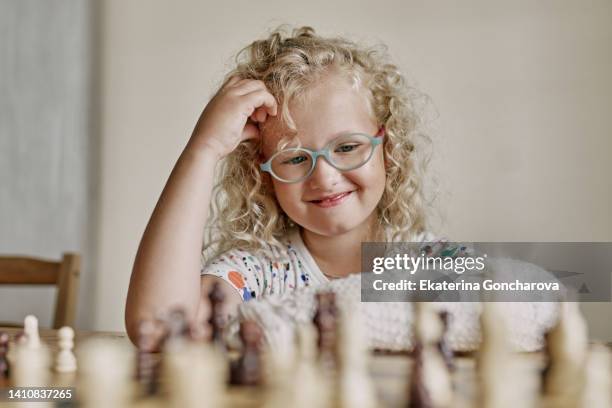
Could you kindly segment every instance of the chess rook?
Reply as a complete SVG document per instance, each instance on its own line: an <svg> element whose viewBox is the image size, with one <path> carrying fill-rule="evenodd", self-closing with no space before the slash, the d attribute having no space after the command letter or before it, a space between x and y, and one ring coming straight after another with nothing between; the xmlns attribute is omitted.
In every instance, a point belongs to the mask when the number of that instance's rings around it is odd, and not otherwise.
<svg viewBox="0 0 612 408"><path fill-rule="evenodd" d="M338 365L338 333L337 323L338 311L336 305L335 292L321 292L316 295L317 308L313 320L318 332L318 337L319 359L330 369L337 369Z"/></svg>
<svg viewBox="0 0 612 408"><path fill-rule="evenodd" d="M0 332L0 379L8 378L10 374L9 363L8 359L9 345L10 338L8 334L4 332Z"/></svg>
<svg viewBox="0 0 612 408"><path fill-rule="evenodd" d="M221 288L220 284L216 281L208 295L210 310L210 317L208 322L210 327L210 336L211 340L214 344L222 346L224 345L223 334L225 327L225 318L223 314L223 304L225 297Z"/></svg>
<svg viewBox="0 0 612 408"><path fill-rule="evenodd" d="M136 370L136 378L140 385L143 393L146 395L152 395L157 392L158 384L158 373L159 369L157 360L152 353L158 346L156 336L157 332L156 327L154 322L150 320L146 320L139 323L138 328L137 353Z"/></svg>
<svg viewBox="0 0 612 408"><path fill-rule="evenodd" d="M262 350L262 343L263 335L261 330L255 322L251 321L242 321L240 327L240 336L243 346L242 353L239 359L231 366L231 383L237 385L260 385L263 379L262 358L261 354Z"/></svg>

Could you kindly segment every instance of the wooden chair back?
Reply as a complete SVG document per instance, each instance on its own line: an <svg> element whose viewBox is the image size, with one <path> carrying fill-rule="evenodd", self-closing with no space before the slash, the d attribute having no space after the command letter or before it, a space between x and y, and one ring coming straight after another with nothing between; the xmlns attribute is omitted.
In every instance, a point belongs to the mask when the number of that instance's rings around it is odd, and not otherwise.
<svg viewBox="0 0 612 408"><path fill-rule="evenodd" d="M64 253L61 261L53 261L29 257L20 257L12 256L0 257L0 284L21 285L53 285L57 287L55 311L53 321L53 328L58 329L64 326L74 326L77 304L77 296L81 262L79 254L69 253Z"/></svg>

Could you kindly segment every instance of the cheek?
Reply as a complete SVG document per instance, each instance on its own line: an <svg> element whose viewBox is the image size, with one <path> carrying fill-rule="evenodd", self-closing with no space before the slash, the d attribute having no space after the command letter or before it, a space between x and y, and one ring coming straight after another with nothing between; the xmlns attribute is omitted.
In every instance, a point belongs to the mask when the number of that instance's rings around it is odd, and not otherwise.
<svg viewBox="0 0 612 408"><path fill-rule="evenodd" d="M301 190L295 185L283 183L276 180L272 181L273 190L277 200L282 208L285 212L291 212L290 209L296 205L301 201Z"/></svg>
<svg viewBox="0 0 612 408"><path fill-rule="evenodd" d="M386 180L386 171L382 154L376 154L366 165L356 171L355 173L351 174L354 183L358 184L369 190L378 191L383 191Z"/></svg>
<svg viewBox="0 0 612 408"><path fill-rule="evenodd" d="M383 184L383 186L386 181L386 165L382 150L380 150L373 159L374 165L373 173L375 173L377 180Z"/></svg>

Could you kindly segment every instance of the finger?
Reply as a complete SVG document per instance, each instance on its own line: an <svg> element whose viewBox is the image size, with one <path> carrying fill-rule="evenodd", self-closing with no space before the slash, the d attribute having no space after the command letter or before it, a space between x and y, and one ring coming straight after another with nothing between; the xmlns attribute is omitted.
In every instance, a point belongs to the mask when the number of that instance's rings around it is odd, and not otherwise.
<svg viewBox="0 0 612 408"><path fill-rule="evenodd" d="M261 122L261 123L265 122L267 116L267 112L265 107L257 107L251 116L251 119L256 122Z"/></svg>
<svg viewBox="0 0 612 408"><path fill-rule="evenodd" d="M257 115L258 122L262 123L265 122L267 115L267 113L265 109L263 109L259 108L256 112L256 117Z"/></svg>
<svg viewBox="0 0 612 408"><path fill-rule="evenodd" d="M267 90L266 84L262 81L258 80L247 79L239 82L234 86L238 95L245 95L252 92L259 90Z"/></svg>
<svg viewBox="0 0 612 408"><path fill-rule="evenodd" d="M255 122L259 122L260 115L259 112L260 112L262 108L261 107L257 107L250 116L251 120Z"/></svg>
<svg viewBox="0 0 612 408"><path fill-rule="evenodd" d="M242 133L242 141L249 140L255 140L259 138L260 134L258 126L251 121L247 121Z"/></svg>
<svg viewBox="0 0 612 408"><path fill-rule="evenodd" d="M253 111L249 111L249 115L252 114L254 110L262 106L270 116L276 116L277 112L277 103L273 95L268 92L269 91L260 90L259 91L255 91L245 95L248 99L250 106Z"/></svg>
<svg viewBox="0 0 612 408"><path fill-rule="evenodd" d="M228 79L225 85L226 87L235 85L243 79L237 74L235 74Z"/></svg>

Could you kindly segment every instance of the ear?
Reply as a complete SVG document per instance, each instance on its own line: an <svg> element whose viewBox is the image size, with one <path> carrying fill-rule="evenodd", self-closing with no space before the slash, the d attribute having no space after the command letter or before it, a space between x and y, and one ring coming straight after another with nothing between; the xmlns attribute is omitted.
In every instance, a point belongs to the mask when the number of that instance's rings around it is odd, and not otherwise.
<svg viewBox="0 0 612 408"><path fill-rule="evenodd" d="M384 125L381 125L375 137L384 137L386 134L386 130ZM383 147L383 149L384 162L385 170L387 170L389 166L389 162L387 158L387 157ZM383 141L383 146L384 148L384 143Z"/></svg>
<svg viewBox="0 0 612 408"><path fill-rule="evenodd" d="M263 172L262 177L262 186L263 184L267 190L268 188L270 192L274 193L274 183L272 182L272 178L270 174L267 172Z"/></svg>

